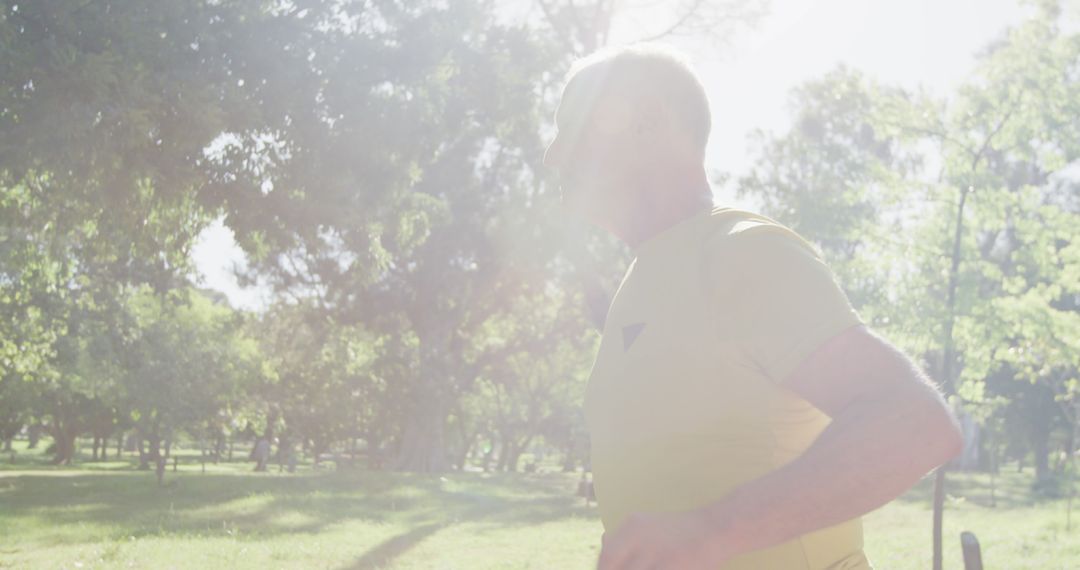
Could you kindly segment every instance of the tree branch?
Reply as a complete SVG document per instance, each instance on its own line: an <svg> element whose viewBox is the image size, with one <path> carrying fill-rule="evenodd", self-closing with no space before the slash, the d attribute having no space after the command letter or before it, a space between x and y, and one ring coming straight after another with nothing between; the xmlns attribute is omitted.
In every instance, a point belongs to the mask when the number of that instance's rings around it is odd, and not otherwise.
<svg viewBox="0 0 1080 570"><path fill-rule="evenodd" d="M700 9L705 2L704 0L694 0L693 4L672 24L668 28L661 32L637 41L642 42L647 42L656 41L673 34L677 32L690 21L690 18L697 14Z"/></svg>

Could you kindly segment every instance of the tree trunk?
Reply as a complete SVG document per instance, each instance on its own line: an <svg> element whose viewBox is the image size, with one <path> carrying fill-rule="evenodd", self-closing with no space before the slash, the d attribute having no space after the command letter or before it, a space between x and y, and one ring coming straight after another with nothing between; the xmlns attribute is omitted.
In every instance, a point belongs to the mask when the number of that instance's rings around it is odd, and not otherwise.
<svg viewBox="0 0 1080 570"><path fill-rule="evenodd" d="M524 451L528 443L533 438L529 437L520 442L511 435L504 435L502 438L502 444L499 455L497 469L501 471L514 472L518 471L518 465L520 457Z"/></svg>
<svg viewBox="0 0 1080 570"><path fill-rule="evenodd" d="M39 442L42 429L42 425L35 423L28 428L28 449L36 449Z"/></svg>
<svg viewBox="0 0 1080 570"><path fill-rule="evenodd" d="M442 472L447 470L447 455L445 437L445 425L450 411L446 403L445 388L442 384L444 374L440 352L437 347L445 343L432 343L421 339L419 377L414 392L414 405L406 422L397 458L394 464L394 470L417 472Z"/></svg>
<svg viewBox="0 0 1080 570"><path fill-rule="evenodd" d="M400 471L425 472L442 472L446 470L446 455L444 429L447 412L439 394L426 391L426 393L420 394L414 411L407 420L398 456L394 464L394 469Z"/></svg>
<svg viewBox="0 0 1080 570"><path fill-rule="evenodd" d="M483 453L482 464L482 469L485 473L488 472L496 450L496 443L494 440L494 436L489 438L487 450Z"/></svg>
<svg viewBox="0 0 1080 570"><path fill-rule="evenodd" d="M515 443L511 453L507 460L507 471L512 472L517 472L519 469L520 457L524 451L523 447Z"/></svg>
<svg viewBox="0 0 1080 570"><path fill-rule="evenodd" d="M76 441L79 431L75 425L75 421L67 416L65 403L59 403L58 407L54 414L53 420L50 425L50 431L55 443L55 451L53 463L57 465L71 465L74 459Z"/></svg>
<svg viewBox="0 0 1080 570"><path fill-rule="evenodd" d="M495 469L497 471L506 471L510 452L511 443L508 438L501 438L499 451Z"/></svg>
<svg viewBox="0 0 1080 570"><path fill-rule="evenodd" d="M100 440L95 434L92 438L92 461L98 461L99 459L98 455Z"/></svg>
<svg viewBox="0 0 1080 570"><path fill-rule="evenodd" d="M466 438L456 461L456 468L459 470L464 470L470 454L475 445L478 433L474 432Z"/></svg>
<svg viewBox="0 0 1080 570"><path fill-rule="evenodd" d="M1071 532L1072 511L1075 492L1075 477L1077 469L1076 462L1076 450L1077 440L1080 439L1080 397L1074 401L1073 413L1069 416L1072 422L1072 428L1067 447L1068 457L1066 482L1068 498L1067 503L1067 510L1066 531Z"/></svg>
<svg viewBox="0 0 1080 570"><path fill-rule="evenodd" d="M272 406L268 415L266 427L264 431L263 438L267 440L269 443L273 444L275 433L275 428L279 418L280 413L276 406Z"/></svg>
<svg viewBox="0 0 1080 570"><path fill-rule="evenodd" d="M1035 477L1037 482L1043 482L1050 478L1051 475L1049 465L1049 450L1048 437L1035 437L1033 444L1033 452L1035 467Z"/></svg>
<svg viewBox="0 0 1080 570"><path fill-rule="evenodd" d="M155 461L155 472L158 485L161 486L164 484L164 477L166 461L165 457L159 453Z"/></svg>
<svg viewBox="0 0 1080 570"><path fill-rule="evenodd" d="M73 430L60 428L55 430L53 434L56 448L53 463L57 465L71 465L74 459L76 435Z"/></svg>
<svg viewBox="0 0 1080 570"><path fill-rule="evenodd" d="M962 252L963 223L965 206L971 187L961 189L957 211L953 244L946 296L946 320L944 328L940 381L946 398L956 392L953 381L954 347L953 331L955 326L956 304L956 296ZM935 475L933 509L932 547L933 551L932 562L933 570L943 570L943 518L947 465L940 466ZM976 156L971 168L974 172L980 157Z"/></svg>
<svg viewBox="0 0 1080 570"><path fill-rule="evenodd" d="M578 462L577 452L578 448L578 442L572 434L566 439L566 443L563 448L564 454L562 466L563 472L567 473L576 471L576 467Z"/></svg>
<svg viewBox="0 0 1080 570"><path fill-rule="evenodd" d="M515 445L514 453L510 459L510 470L516 472L519 468L520 458L523 453L528 450L535 436L534 435L530 435L525 438L525 440L519 444Z"/></svg>
<svg viewBox="0 0 1080 570"><path fill-rule="evenodd" d="M291 445L289 430L287 429L280 434L275 458L280 470L286 461Z"/></svg>
<svg viewBox="0 0 1080 570"><path fill-rule="evenodd" d="M139 457L139 463L138 470L149 470L150 466L149 463L150 459L149 455L146 451L144 438L140 432L136 432L136 444Z"/></svg>
<svg viewBox="0 0 1080 570"><path fill-rule="evenodd" d="M226 448L225 436L220 432L215 436L215 441L213 455L213 462L215 465L219 463L223 453Z"/></svg>
<svg viewBox="0 0 1080 570"><path fill-rule="evenodd" d="M314 468L318 468L320 465L320 458L326 447L322 439L322 438L312 439L311 441L309 450ZM369 448L369 468L371 465L372 455L373 451L369 441L368 450Z"/></svg>
<svg viewBox="0 0 1080 570"><path fill-rule="evenodd" d="M989 446L990 460L990 505L992 508L996 507L996 479L998 472L998 450L992 439L990 448Z"/></svg>

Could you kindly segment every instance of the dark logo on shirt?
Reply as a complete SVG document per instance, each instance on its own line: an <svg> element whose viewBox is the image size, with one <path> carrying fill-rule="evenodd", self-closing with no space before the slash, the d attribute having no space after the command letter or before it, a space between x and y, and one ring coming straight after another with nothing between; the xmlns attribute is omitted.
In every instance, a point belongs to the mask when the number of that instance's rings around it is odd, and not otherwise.
<svg viewBox="0 0 1080 570"><path fill-rule="evenodd" d="M646 323L642 322L640 323L634 323L623 327L622 332L623 338L624 352L629 350L638 337L643 331L646 326Z"/></svg>

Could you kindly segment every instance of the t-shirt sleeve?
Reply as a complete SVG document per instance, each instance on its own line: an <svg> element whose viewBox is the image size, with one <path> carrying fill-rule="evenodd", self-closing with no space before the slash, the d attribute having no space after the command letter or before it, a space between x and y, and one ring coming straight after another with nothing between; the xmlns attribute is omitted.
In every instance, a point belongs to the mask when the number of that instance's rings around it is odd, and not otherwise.
<svg viewBox="0 0 1080 570"><path fill-rule="evenodd" d="M717 296L716 321L722 339L738 347L748 360L775 382L783 383L805 359L829 339L847 329L862 322L828 268L809 244L790 230L776 224L748 224L747 228L733 231L710 241L707 258L710 285Z"/></svg>

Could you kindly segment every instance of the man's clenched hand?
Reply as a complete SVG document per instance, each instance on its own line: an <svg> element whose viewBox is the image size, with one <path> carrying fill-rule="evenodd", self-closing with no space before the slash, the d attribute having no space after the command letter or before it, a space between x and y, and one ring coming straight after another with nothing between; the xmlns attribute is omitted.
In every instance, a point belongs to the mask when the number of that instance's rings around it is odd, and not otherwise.
<svg viewBox="0 0 1080 570"><path fill-rule="evenodd" d="M597 570L679 570L716 569L730 557L725 552L721 541L717 539L717 528L703 509L680 513L654 514L636 514L629 517L612 536L605 535Z"/></svg>

